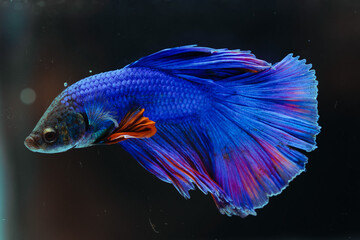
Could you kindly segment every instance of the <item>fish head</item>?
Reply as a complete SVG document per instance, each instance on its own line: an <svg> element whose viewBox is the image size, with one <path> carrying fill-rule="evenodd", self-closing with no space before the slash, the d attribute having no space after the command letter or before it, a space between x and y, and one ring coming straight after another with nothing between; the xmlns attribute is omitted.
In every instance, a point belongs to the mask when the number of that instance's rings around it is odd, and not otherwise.
<svg viewBox="0 0 360 240"><path fill-rule="evenodd" d="M54 100L54 101L47 110L37 124L33 130L25 140L24 145L30 150L34 152L47 153L56 153L63 152L75 147L81 140L84 136L86 131L86 117L77 109L69 103L64 103L59 100Z"/></svg>

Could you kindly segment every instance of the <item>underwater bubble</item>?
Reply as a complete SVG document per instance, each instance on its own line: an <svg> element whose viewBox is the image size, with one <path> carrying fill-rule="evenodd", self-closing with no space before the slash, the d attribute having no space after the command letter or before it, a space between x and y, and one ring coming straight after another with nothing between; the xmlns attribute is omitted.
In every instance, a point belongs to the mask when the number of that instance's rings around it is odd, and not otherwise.
<svg viewBox="0 0 360 240"><path fill-rule="evenodd" d="M34 90L30 88L26 88L22 90L20 94L20 100L25 104L30 104L34 103L34 102L36 98L36 94Z"/></svg>

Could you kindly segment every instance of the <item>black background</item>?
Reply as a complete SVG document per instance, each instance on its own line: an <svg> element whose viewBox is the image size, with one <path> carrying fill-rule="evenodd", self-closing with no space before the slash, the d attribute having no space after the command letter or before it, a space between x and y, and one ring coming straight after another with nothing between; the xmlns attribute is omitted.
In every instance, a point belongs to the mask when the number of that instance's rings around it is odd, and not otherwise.
<svg viewBox="0 0 360 240"><path fill-rule="evenodd" d="M0 113L3 131L0 142L5 148L7 200L6 209L8 215L4 223L9 239L43 240L74 239L259 239L360 239L359 202L359 105L360 1L222 1L208 0L188 1L154 0L150 1L118 0L56 0L50 1L0 0ZM306 172L297 177L281 195L271 198L268 205L257 211L258 216L245 218L224 216L219 213L210 197L204 195L198 190L192 191L190 200L183 199L171 185L162 182L146 171L126 152L118 146L111 146L72 150L61 154L45 155L30 152L23 145L24 140L55 96L63 90L65 81L70 84L92 74L120 68L141 57L164 48L193 44L218 48L251 50L257 57L275 63L291 52L313 64L319 83L319 111L322 130L317 139L318 149L310 154ZM25 105L20 101L19 94L23 88L33 88L38 96L33 105Z"/></svg>

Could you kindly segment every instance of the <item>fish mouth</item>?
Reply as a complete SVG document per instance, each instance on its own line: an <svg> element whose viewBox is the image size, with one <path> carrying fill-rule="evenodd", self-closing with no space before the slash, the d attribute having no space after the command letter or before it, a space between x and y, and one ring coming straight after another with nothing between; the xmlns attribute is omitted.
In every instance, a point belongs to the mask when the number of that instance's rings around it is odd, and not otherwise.
<svg viewBox="0 0 360 240"><path fill-rule="evenodd" d="M40 146L38 145L37 141L35 141L34 137L30 135L31 136L29 136L25 139L24 144L29 150L34 151L39 150Z"/></svg>

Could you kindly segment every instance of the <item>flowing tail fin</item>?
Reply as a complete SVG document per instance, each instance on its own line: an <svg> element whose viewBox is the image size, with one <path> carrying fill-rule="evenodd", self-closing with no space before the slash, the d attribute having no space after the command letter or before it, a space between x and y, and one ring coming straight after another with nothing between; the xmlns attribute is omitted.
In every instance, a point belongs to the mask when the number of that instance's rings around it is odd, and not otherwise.
<svg viewBox="0 0 360 240"><path fill-rule="evenodd" d="M232 202L223 201L215 198L217 205L222 212L228 215L256 215L254 209L263 207L268 201L268 197L279 194L288 184L292 179L305 170L305 165L307 161L307 157L295 149L311 151L316 148L315 137L319 132L317 106L317 83L314 70L310 70L311 65L306 65L304 60L300 61L290 54L282 60L267 70L253 74L245 74L228 78L218 83L225 87L219 89L214 106L214 112L207 117L213 120L209 122L210 136L214 142L215 154L214 179L224 190L232 200Z"/></svg>
<svg viewBox="0 0 360 240"><path fill-rule="evenodd" d="M303 172L308 158L297 150L311 151L316 148L315 137L319 132L317 106L317 83L314 70L302 60L289 55L280 62L272 66L264 61L256 59L250 52L232 51L224 49L218 50L191 46L164 50L144 58L128 66L131 67L149 67L166 70L170 74L201 84L208 84L213 91L212 98L212 109L195 120L185 120L181 123L166 123L157 125L157 134L147 139L131 139L121 143L140 163L144 167L162 180L173 184L184 197L189 197L188 191L196 186L205 193L211 193L220 212L224 214L241 216L256 215L255 209L260 208L267 203L269 197L280 193L294 177Z"/></svg>

